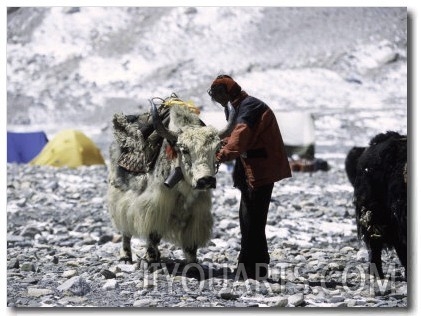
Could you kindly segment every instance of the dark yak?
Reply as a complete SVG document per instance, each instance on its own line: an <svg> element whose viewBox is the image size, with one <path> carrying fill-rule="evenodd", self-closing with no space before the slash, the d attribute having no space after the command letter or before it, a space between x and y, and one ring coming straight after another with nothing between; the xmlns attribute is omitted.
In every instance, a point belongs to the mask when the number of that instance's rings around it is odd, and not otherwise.
<svg viewBox="0 0 421 316"><path fill-rule="evenodd" d="M363 240L369 252L369 258L371 265L370 270L371 274L375 275L374 265L380 278L384 278L381 257L382 250L387 248L395 249L401 263L404 267L406 275L407 261L407 136L390 131L376 135L371 140L368 147L355 147L350 150L345 161L345 167L347 175L354 188L353 202L356 210L356 220L359 238Z"/></svg>

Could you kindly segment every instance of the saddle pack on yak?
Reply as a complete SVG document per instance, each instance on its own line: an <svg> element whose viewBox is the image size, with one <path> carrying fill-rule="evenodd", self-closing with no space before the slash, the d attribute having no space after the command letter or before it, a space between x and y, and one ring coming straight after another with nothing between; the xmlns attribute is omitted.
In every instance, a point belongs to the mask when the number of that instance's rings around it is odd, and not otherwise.
<svg viewBox="0 0 421 316"><path fill-rule="evenodd" d="M117 143L121 150L121 154L118 160L119 166L129 172L136 173L146 173L153 169L161 147L163 139L155 130L153 123L152 115L149 111L139 115L133 115L115 114L112 121L114 130L114 136ZM193 103L180 100L174 92L170 97L164 99L160 98L153 98L151 102L160 101L158 112L165 127L168 127L170 119L170 107L176 104L186 106L194 113L199 114L199 109Z"/></svg>

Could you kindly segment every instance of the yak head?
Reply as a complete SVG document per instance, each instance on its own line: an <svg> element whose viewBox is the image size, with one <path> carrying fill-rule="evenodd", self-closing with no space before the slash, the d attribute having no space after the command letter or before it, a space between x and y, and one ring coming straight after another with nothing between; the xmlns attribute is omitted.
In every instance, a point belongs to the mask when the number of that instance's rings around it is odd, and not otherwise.
<svg viewBox="0 0 421 316"><path fill-rule="evenodd" d="M230 107L230 114L226 127L220 131L211 126L205 126L198 116L184 106L174 105L171 108L169 129L165 127L162 122L159 115L155 104L151 100L151 110L153 118L154 127L158 134L167 140L168 146L167 150L171 152L171 157L176 161L172 175L176 177L175 182L182 179L191 185L194 189L203 190L211 189L216 187L216 163L215 154L220 148L222 139L229 135L235 123L235 112L234 108Z"/></svg>

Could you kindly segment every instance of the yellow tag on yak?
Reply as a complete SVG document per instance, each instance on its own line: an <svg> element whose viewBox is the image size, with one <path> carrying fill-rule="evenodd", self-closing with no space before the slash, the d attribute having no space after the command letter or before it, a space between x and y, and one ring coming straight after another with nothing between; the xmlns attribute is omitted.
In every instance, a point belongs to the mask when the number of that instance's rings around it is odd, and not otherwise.
<svg viewBox="0 0 421 316"><path fill-rule="evenodd" d="M199 109L191 100L185 101L182 100L177 98L170 98L164 101L164 105L169 107L176 104L179 105L185 106L192 112L198 115L200 114L200 110Z"/></svg>

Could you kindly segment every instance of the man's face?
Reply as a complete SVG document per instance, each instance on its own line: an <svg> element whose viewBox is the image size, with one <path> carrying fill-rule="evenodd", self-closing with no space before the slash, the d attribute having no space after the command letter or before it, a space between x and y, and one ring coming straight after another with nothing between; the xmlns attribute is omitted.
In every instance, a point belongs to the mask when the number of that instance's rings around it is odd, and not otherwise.
<svg viewBox="0 0 421 316"><path fill-rule="evenodd" d="M225 107L226 106L228 105L229 100L229 96L226 90L225 86L216 86L218 87L213 87L213 88L209 90L209 95L211 96L212 100L220 104Z"/></svg>

